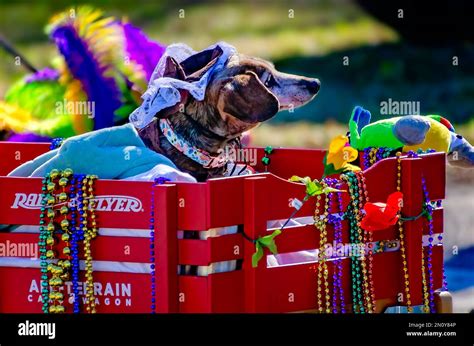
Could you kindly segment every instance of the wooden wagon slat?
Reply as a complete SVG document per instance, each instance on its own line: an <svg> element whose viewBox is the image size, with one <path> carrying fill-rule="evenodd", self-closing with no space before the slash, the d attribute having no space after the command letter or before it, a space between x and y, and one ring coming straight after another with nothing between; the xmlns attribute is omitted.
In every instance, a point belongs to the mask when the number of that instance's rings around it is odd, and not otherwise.
<svg viewBox="0 0 474 346"><path fill-rule="evenodd" d="M94 272L94 282L96 293L97 310L101 313L150 313L150 290L142 288L150 286L150 274L106 272ZM0 311L3 313L41 313L42 304L39 299L41 295L40 271L36 268L24 268L0 267L0 276L2 280L0 287ZM79 279L80 285L79 298L83 299L83 285L85 281L85 273L81 270ZM65 304L67 311L72 311L72 305L68 300ZM70 286L65 286L67 297L72 291ZM13 297L11 291L15 292Z"/></svg>
<svg viewBox="0 0 474 346"><path fill-rule="evenodd" d="M0 166L0 176L6 175L21 164L31 160L44 153L48 151L50 147L50 143L29 143L7 142L0 142L0 158L2 158L2 163Z"/></svg>
<svg viewBox="0 0 474 346"><path fill-rule="evenodd" d="M177 187L173 184L154 186L155 208L154 208L155 228L155 240L154 244L155 254L155 266L156 276L156 292L159 292L160 299L157 299L156 306L156 311L169 313L178 312L178 248L177 229L178 215L176 206L177 200Z"/></svg>
<svg viewBox="0 0 474 346"><path fill-rule="evenodd" d="M148 238L136 237L118 237L98 236L91 244L91 250L94 255L94 260L124 262L149 263L149 251L150 241ZM0 242L11 248L21 249L27 245L30 246L37 245L39 234L33 233L0 233ZM57 253L62 255L58 258L66 258L62 253L62 248L66 245L60 244L57 248ZM20 257L31 258L30 251L21 253L17 256L10 257ZM83 249L81 246L79 249L79 258L84 260Z"/></svg>
<svg viewBox="0 0 474 346"><path fill-rule="evenodd" d="M227 261L241 259L243 258L243 239L242 234L231 234L208 238L207 240L187 239L182 239L178 240L179 264L185 264L203 266L207 266L214 262Z"/></svg>

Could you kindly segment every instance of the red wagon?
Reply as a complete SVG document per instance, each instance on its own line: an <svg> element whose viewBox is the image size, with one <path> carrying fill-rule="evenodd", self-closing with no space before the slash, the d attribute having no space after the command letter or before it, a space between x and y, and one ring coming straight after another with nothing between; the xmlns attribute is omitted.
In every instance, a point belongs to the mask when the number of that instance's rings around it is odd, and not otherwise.
<svg viewBox="0 0 474 346"><path fill-rule="evenodd" d="M96 184L97 216L101 233L93 242L94 274L98 313L150 313L151 293L149 225L152 188L155 196L156 300L156 312L231 312L293 312L314 310L317 305L317 261L269 267L263 259L255 269L250 262L256 246L246 238L254 239L268 234L268 221L286 219L293 210L292 199L305 197L305 185L286 181L292 175L322 177L324 151L304 149L275 149L267 172L248 176L213 179L203 183L173 183L155 186L150 182L98 180ZM20 249L37 244L41 185L41 178L4 177L16 166L48 150L49 144L1 143L0 148L0 224L23 225L18 232L0 232L0 242L11 248ZM0 258L0 313L41 312L39 262L26 252L16 254L15 258ZM445 154L433 153L414 158L402 157L402 191L406 197L402 211L403 215L417 215L421 212L423 199L421 176L425 177L432 201L444 200L445 196ZM386 307L405 304L403 271L399 250L375 254L373 258L373 282L377 311L383 311ZM424 217L405 223L407 261L412 305L422 305L422 258L423 240L428 232ZM386 201L388 195L396 190L397 158L386 158L364 171L370 201ZM319 233L311 223L286 229L275 239L279 253L291 253L319 248ZM236 260L239 265L237 270L200 276L178 274L178 265L209 266L213 263ZM206 239L177 239L178 231L202 231L227 226L238 226L239 232ZM433 246L432 256L434 288L442 287L443 245ZM344 259L342 282L346 302L351 303L350 259ZM374 241L385 240L397 243L398 231L396 226L374 233ZM295 214L295 218L313 217L316 203L312 198ZM443 233L443 208L438 208L433 212L434 233ZM343 241L349 242L347 221L343 221ZM333 227L328 225L328 243L333 241ZM258 163L264 155L263 149L258 149ZM445 311L450 308L440 304L437 311ZM330 261L327 266L331 276L333 265ZM265 171L265 166L256 166L257 171Z"/></svg>

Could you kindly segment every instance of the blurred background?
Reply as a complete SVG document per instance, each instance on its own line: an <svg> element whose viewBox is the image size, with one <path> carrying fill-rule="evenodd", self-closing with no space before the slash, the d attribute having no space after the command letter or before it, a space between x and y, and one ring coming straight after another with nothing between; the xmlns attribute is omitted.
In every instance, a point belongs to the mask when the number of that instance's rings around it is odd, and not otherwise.
<svg viewBox="0 0 474 346"><path fill-rule="evenodd" d="M261 145L325 148L332 137L347 132L347 124L352 108L356 105L361 105L370 110L376 120L380 118L380 102L389 100L420 102L420 114L441 114L453 123L458 132L474 144L474 47L472 35L472 8L465 2L452 1L427 5L398 1L394 4L378 1L327 0L323 1L122 1L100 1L89 2L108 16L124 18L143 30L150 38L164 45L182 41L198 51L222 39L235 46L242 53L259 56L273 61L279 70L320 78L322 84L321 91L313 102L293 112L284 112L252 132L252 144ZM455 312L470 312L474 307L474 171L448 167L447 199L445 205L445 251L449 288L454 296ZM0 35L37 69L49 66L58 54L57 48L45 32L45 26L53 14L84 2L78 1L44 0L40 1L4 1L0 2ZM25 66L16 66L13 55L0 50L0 100L4 97L11 85L26 75Z"/></svg>

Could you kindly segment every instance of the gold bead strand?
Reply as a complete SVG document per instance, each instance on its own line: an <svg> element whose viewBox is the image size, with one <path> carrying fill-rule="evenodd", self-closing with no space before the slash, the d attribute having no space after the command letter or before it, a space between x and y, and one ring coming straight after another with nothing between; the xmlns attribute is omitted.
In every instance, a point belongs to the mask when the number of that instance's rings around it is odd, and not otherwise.
<svg viewBox="0 0 474 346"><path fill-rule="evenodd" d="M412 313L413 309L411 305L411 299L409 283L409 276L406 257L406 252L404 238L404 230L403 223L401 220L401 210L399 213L398 226L399 230L400 246L402 261L404 275L405 291L406 296L407 312ZM401 157L402 153L397 151L396 155L397 159L397 191L401 191Z"/></svg>
<svg viewBox="0 0 474 346"><path fill-rule="evenodd" d="M54 221L56 214L54 208L56 201L55 193L56 185L54 180L59 173L57 170L52 170L49 174L49 181L47 188L49 195L47 199L47 216L49 220L47 227L48 234L46 239L46 243L49 248L46 253L47 260L53 261L56 256L54 249L55 241L54 235L55 227ZM49 263L47 267L48 271L51 275L50 279L48 280L49 288L49 293L48 297L50 301L49 309L49 313L57 313L57 309L56 305L57 301L57 294L56 287L58 283L58 277L57 266L53 263Z"/></svg>
<svg viewBox="0 0 474 346"><path fill-rule="evenodd" d="M86 279L85 292L86 300L85 298L86 306L86 311L91 313L91 295L89 289L89 279L91 276L91 265L88 260L90 253L90 234L88 230L88 222L89 214L88 216L89 207L89 203L88 196L87 192L89 179L89 174L83 178L81 190L83 207L82 209L83 213L82 227L84 239L83 246L84 246L85 266L86 273L85 274Z"/></svg>
<svg viewBox="0 0 474 346"><path fill-rule="evenodd" d="M327 313L331 313L330 302L331 299L330 294L328 276L329 276L325 253L324 252L324 246L327 242L327 224L329 200L326 194L324 210L322 218L318 215L321 199L321 195L317 195L317 200L314 218L315 220L315 225L320 231L320 243L318 257L318 311L321 313L325 312ZM324 285L325 305L325 309L323 308L322 299L322 285Z"/></svg>
<svg viewBox="0 0 474 346"><path fill-rule="evenodd" d="M322 301L322 293L323 275L322 270L323 272L322 260L323 256L322 251L322 236L320 231L320 238L318 254L317 283L317 294L318 310L320 314L324 312ZM316 205L314 217L315 225L317 229L321 230L321 221L319 217L319 210L321 198L321 195L317 195L316 200Z"/></svg>
<svg viewBox="0 0 474 346"><path fill-rule="evenodd" d="M58 260L57 264L51 263L48 267L51 274L51 278L49 282L51 288L50 290L49 297L53 304L49 308L49 313L63 313L65 310L63 304L63 293L59 292L59 287L64 284L63 275L63 269L61 266L62 260ZM54 193L56 189L56 184L55 180L63 174L60 170L53 169L50 174L50 184L48 184L48 190L50 190L52 197L48 212L48 217L51 219L47 229L51 232L48 238L48 243L51 247L50 252L50 259L53 259L57 256L54 250L55 240L55 233L56 229L55 222L56 213L55 209L56 203L56 196ZM57 196L59 203L64 202L64 195L62 192Z"/></svg>
<svg viewBox="0 0 474 346"><path fill-rule="evenodd" d="M428 313L430 313L430 304L429 297L427 279L426 281L425 265L424 256L425 258L424 252L423 243L421 249L422 253L421 262L422 274L423 294L423 312Z"/></svg>
<svg viewBox="0 0 474 346"><path fill-rule="evenodd" d="M63 253L66 258L67 259L58 261L58 265L61 269L61 273L60 277L65 283L70 277L69 271L71 267L71 261L70 263L71 255L70 245L69 242L71 229L69 227L71 226L68 220L68 216L69 210L68 204L70 200L67 193L67 186L72 175L72 170L66 169L61 173L61 177L59 180L59 185L62 189L61 197L60 201L64 203L61 207L59 211L64 217L60 224L63 232L61 236L61 240L65 242L65 246L63 249ZM64 294L61 293L58 297L64 304ZM64 306L61 306L60 310L60 312L64 312Z"/></svg>
<svg viewBox="0 0 474 346"><path fill-rule="evenodd" d="M84 247L86 259L86 293L88 304L87 308L90 313L96 313L96 309L94 292L93 269L92 263L91 244L91 240L97 236L97 226L94 207L94 182L97 177L92 175L87 176L87 184L83 185L83 190L87 189L88 194L90 218L91 220L91 227L87 227L84 243Z"/></svg>
<svg viewBox="0 0 474 346"><path fill-rule="evenodd" d="M373 267L373 254L371 249L369 249L369 252L366 258L367 274L368 293L367 294L367 309L368 313L376 313L376 307L374 293L374 288L372 271ZM369 202L367 187L365 177L363 173L359 171L358 177L360 180L362 187L362 189L359 194L361 199L365 199L365 203ZM367 231L363 230L364 234L364 244L372 243L372 233Z"/></svg>
<svg viewBox="0 0 474 346"><path fill-rule="evenodd" d="M370 165L371 166L373 166L376 162L376 156L377 148L371 148L369 155Z"/></svg>
<svg viewBox="0 0 474 346"><path fill-rule="evenodd" d="M325 287L326 313L331 313L331 300L330 293L328 275L329 277L326 254L324 253L323 263L324 283ZM323 247L327 242L327 226L329 202L328 194L325 194L324 218L323 223L324 221L322 234L324 238L323 243L322 241ZM323 183L325 188L327 186Z"/></svg>

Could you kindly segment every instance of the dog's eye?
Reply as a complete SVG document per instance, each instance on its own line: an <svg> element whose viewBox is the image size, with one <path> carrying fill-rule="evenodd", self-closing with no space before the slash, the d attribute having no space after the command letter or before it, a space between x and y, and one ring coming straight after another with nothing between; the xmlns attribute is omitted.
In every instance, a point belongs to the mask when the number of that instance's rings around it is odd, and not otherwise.
<svg viewBox="0 0 474 346"><path fill-rule="evenodd" d="M274 78L272 74L268 74L268 75L264 83L265 86L267 87L271 87L276 85L277 84L275 79Z"/></svg>

